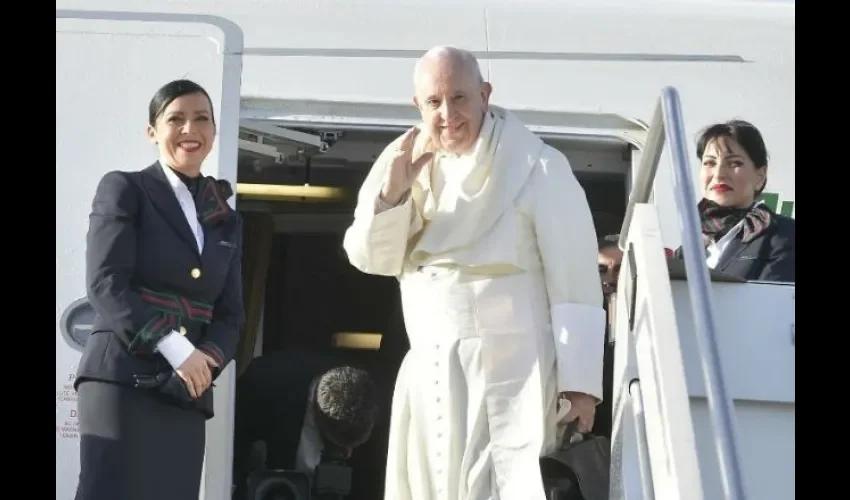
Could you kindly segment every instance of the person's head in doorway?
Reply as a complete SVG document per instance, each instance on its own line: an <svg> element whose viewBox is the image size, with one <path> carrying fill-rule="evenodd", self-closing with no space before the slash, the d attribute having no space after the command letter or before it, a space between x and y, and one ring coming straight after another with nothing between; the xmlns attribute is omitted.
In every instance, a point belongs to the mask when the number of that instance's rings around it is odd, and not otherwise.
<svg viewBox="0 0 850 500"><path fill-rule="evenodd" d="M603 236L598 243L598 266L604 295L607 296L616 291L623 254L618 245L619 234Z"/></svg>
<svg viewBox="0 0 850 500"><path fill-rule="evenodd" d="M378 414L377 391L373 381L366 371L349 366L339 366L326 371L318 380L313 397L316 424L327 446L337 447L346 459L355 448L365 443L370 437Z"/></svg>

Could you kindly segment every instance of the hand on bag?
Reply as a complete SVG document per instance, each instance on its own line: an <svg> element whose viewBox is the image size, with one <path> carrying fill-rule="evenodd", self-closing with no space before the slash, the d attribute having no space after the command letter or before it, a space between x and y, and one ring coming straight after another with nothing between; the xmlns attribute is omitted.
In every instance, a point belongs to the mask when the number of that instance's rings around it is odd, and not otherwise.
<svg viewBox="0 0 850 500"><path fill-rule="evenodd" d="M189 393L192 399L198 399L210 385L212 381L212 376L207 355L199 350L195 350L179 367L176 372L185 383Z"/></svg>
<svg viewBox="0 0 850 500"><path fill-rule="evenodd" d="M577 431L581 433L591 432L594 423L597 400L594 396L578 392L566 392L561 394L561 397L567 399L571 406L566 415L560 423L565 424L578 419Z"/></svg>
<svg viewBox="0 0 850 500"><path fill-rule="evenodd" d="M219 365L212 357L201 351L206 361L208 366L211 368L219 368Z"/></svg>
<svg viewBox="0 0 850 500"><path fill-rule="evenodd" d="M206 363L210 370L211 378L217 376L218 371L220 367L217 361L213 358L205 353L204 354Z"/></svg>
<svg viewBox="0 0 850 500"><path fill-rule="evenodd" d="M398 204L413 184L422 169L433 157L433 153L428 152L424 153L414 160L412 156L412 152L416 138L420 132L419 128L413 127L406 132L388 168L387 177L381 192L381 197L386 203Z"/></svg>

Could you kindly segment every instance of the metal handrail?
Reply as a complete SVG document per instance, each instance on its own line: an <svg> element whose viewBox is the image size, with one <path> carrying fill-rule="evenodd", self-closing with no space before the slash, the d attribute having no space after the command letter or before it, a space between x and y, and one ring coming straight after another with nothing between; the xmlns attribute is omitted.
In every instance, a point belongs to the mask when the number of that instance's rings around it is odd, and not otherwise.
<svg viewBox="0 0 850 500"><path fill-rule="evenodd" d="M642 500L655 500L654 486L652 481L651 464L649 457L648 443L642 392L640 388L640 381L634 378L629 385L628 388L636 435L636 442L641 479L642 494Z"/></svg>
<svg viewBox="0 0 850 500"><path fill-rule="evenodd" d="M655 109L632 193L630 197L624 222L620 234L619 245L624 251L635 205L648 202L665 141L669 144L673 170L673 183L680 228L682 232L682 248L690 298L695 320L697 342L706 388L709 412L716 439L720 474L726 498L730 500L745 500L739 457L735 440L733 406L725 385L720 362L708 268L705 262L705 253L687 151L679 94L674 87L664 87Z"/></svg>

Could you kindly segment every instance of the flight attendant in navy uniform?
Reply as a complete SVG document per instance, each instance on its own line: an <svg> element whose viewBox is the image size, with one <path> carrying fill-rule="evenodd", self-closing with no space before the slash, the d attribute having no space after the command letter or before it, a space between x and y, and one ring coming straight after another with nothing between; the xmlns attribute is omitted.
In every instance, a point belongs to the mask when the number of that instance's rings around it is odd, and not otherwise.
<svg viewBox="0 0 850 500"><path fill-rule="evenodd" d="M226 364L233 358L244 319L241 274L242 222L226 201L233 194L229 183L200 175L201 165L213 146L216 132L212 103L205 89L190 81L178 80L167 84L157 91L149 105L148 137L159 147L160 160L141 171L111 171L102 178L94 196L87 239L86 270L88 297L97 315L79 366L75 386L79 396L80 453L81 467L76 500L197 500L199 493L205 445L205 420L213 416L212 383Z"/></svg>

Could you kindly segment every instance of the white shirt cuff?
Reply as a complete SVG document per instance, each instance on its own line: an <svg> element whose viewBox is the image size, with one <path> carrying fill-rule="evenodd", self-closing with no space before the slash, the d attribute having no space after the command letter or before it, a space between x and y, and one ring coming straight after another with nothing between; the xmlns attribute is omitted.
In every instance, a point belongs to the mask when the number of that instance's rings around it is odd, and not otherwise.
<svg viewBox="0 0 850 500"><path fill-rule="evenodd" d="M602 401L602 379L605 336L605 314L601 307L570 303L552 305L551 315L558 366L558 392L579 392L591 395Z"/></svg>
<svg viewBox="0 0 850 500"><path fill-rule="evenodd" d="M175 331L174 330L157 343L157 350L164 357L175 370L181 366L195 350L195 346L186 337Z"/></svg>

